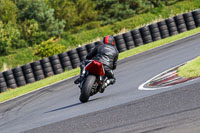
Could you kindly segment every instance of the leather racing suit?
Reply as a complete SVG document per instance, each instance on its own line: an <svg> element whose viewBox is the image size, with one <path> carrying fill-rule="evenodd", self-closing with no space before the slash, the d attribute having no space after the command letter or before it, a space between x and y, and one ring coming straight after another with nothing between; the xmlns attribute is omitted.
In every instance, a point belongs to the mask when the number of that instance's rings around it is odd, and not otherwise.
<svg viewBox="0 0 200 133"><path fill-rule="evenodd" d="M99 44L86 56L86 60L82 62L81 61L80 69L81 67L80 78L78 79L82 80L81 79L84 75L83 71L84 67L90 62L87 60L96 60L100 61L103 65L105 72L106 77L112 81L110 84L114 84L115 80L114 74L112 70L116 69L117 65L117 62L119 53L115 46L114 46L110 44Z"/></svg>

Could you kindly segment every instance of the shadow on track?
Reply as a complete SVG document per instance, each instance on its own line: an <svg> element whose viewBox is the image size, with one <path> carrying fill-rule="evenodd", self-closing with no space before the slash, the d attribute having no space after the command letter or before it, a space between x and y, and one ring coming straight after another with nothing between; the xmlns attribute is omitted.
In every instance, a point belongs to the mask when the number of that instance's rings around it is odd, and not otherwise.
<svg viewBox="0 0 200 133"><path fill-rule="evenodd" d="M52 110L51 110L43 113L49 113L62 110L74 107L75 106L77 106L81 104L85 104L83 103L77 102L79 103L77 103L70 105L62 107ZM97 99L93 99L87 102L91 102L96 100L100 98L95 98Z"/></svg>
<svg viewBox="0 0 200 133"><path fill-rule="evenodd" d="M79 102L79 103L74 104L63 107L52 110L51 110L47 112L43 112L45 113L49 113L61 110L70 108L76 106L81 105L79 104L83 104Z"/></svg>

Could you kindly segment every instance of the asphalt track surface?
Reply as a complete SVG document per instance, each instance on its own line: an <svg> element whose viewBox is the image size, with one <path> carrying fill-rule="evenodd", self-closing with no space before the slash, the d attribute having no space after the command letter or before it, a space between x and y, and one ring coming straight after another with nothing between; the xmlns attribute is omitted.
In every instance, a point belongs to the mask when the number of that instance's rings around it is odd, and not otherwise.
<svg viewBox="0 0 200 133"><path fill-rule="evenodd" d="M89 103L81 104L78 99L80 92L79 88L75 85L73 83L74 78L58 83L22 97L0 104L0 133L16 133L20 132L31 133L104 133L147 133L152 132L173 133L200 132L200 79L197 79L167 88L150 91L138 90L139 86L146 81L162 72L192 59L200 55L200 34L198 34L160 47L125 59L119 62L118 68L115 72L117 80L116 84L107 88L103 94L98 94L90 98Z"/></svg>

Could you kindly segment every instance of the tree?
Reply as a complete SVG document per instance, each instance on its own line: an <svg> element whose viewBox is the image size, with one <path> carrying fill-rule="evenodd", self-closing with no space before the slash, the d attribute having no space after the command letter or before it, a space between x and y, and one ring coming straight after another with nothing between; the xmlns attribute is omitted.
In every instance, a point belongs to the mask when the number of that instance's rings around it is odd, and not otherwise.
<svg viewBox="0 0 200 133"><path fill-rule="evenodd" d="M80 19L78 23L76 24L80 25L86 23L90 21L96 20L97 16L97 11L95 10L96 4L90 0L73 0L76 6L77 10L77 14Z"/></svg>
<svg viewBox="0 0 200 133"><path fill-rule="evenodd" d="M65 20L66 23L65 28L67 30L73 27L79 20L78 15L77 17L77 13L76 4L75 6L74 2L67 0L47 0L47 4L53 9L55 10L55 14L54 12L55 18L56 18L60 20L62 19Z"/></svg>
<svg viewBox="0 0 200 133"><path fill-rule="evenodd" d="M96 10L98 10L100 15L99 15L98 19L101 20L103 20L104 24L108 24L113 23L117 21L119 21L123 19L125 19L134 15L135 13L135 11L130 8L130 0L129 1L127 0L104 0L98 1L100 0L94 0L96 3Z"/></svg>
<svg viewBox="0 0 200 133"><path fill-rule="evenodd" d="M0 23L0 54L3 55L8 53L9 49L16 48L20 45L19 43L21 35L19 30L18 30L17 26L13 24L10 22L6 24L4 24L1 20Z"/></svg>
<svg viewBox="0 0 200 133"><path fill-rule="evenodd" d="M148 11L152 9L154 6L152 2L153 1L162 1L160 0L93 0L96 4L96 8L94 9L98 10L98 15L99 13L98 20L105 22L102 24L110 24L115 22L118 21L132 17L137 14L140 14Z"/></svg>
<svg viewBox="0 0 200 133"><path fill-rule="evenodd" d="M184 1L182 0L148 0L153 6L154 7L158 7L166 5L170 5L175 3L179 1Z"/></svg>
<svg viewBox="0 0 200 133"><path fill-rule="evenodd" d="M18 10L15 4L10 0L0 0L0 20L4 23L8 23L9 21L13 23L16 23L17 14Z"/></svg>
<svg viewBox="0 0 200 133"><path fill-rule="evenodd" d="M18 8L20 11L18 15L18 19L23 22L26 20L33 20L37 21L39 25L39 29L43 32L44 32L49 36L47 37L58 36L63 32L65 25L65 21L63 20L59 20L55 19L54 14L54 9L48 7L44 0L18 0L16 3Z"/></svg>
<svg viewBox="0 0 200 133"><path fill-rule="evenodd" d="M27 39L28 44L32 46L35 44L38 44L44 40L48 39L48 37L46 33L46 32L40 30L38 22L33 19L31 20L26 20L23 22L21 27L23 36L26 41Z"/></svg>
<svg viewBox="0 0 200 133"><path fill-rule="evenodd" d="M144 1L138 0L129 0L128 4L129 4L131 9L135 11L136 14L140 14L148 11L152 9L153 7L150 1L148 0L142 0Z"/></svg>
<svg viewBox="0 0 200 133"><path fill-rule="evenodd" d="M47 0L48 5L55 10L55 17L59 19L64 19L66 22L66 30L73 28L74 26L78 26L94 20L97 18L97 11L95 11L95 3L90 0Z"/></svg>

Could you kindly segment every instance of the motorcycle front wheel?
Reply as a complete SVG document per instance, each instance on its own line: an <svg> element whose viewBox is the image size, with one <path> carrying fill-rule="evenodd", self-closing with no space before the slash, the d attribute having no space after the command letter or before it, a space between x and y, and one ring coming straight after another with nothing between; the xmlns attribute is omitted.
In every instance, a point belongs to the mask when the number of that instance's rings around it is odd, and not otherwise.
<svg viewBox="0 0 200 133"><path fill-rule="evenodd" d="M92 88L94 83L95 83L96 79L96 76L92 75L88 75L85 80L82 86L81 90L81 94L79 100L83 103L87 102L89 100L90 94Z"/></svg>

